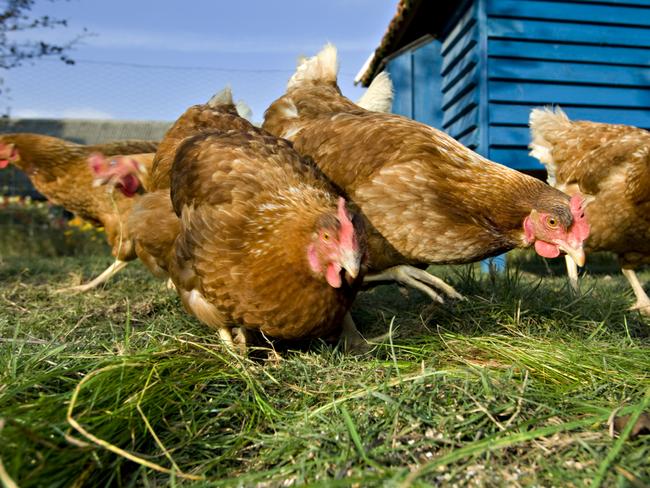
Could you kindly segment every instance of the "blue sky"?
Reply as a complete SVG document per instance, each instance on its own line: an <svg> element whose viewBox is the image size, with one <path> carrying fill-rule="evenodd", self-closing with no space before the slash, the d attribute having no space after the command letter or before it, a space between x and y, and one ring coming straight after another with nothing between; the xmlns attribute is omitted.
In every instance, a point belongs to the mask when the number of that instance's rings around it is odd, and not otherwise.
<svg viewBox="0 0 650 488"><path fill-rule="evenodd" d="M338 47L341 66L339 80L343 93L354 99L361 95L363 89L353 86L352 79L369 54L375 49L395 12L397 0L160 0L87 0L51 1L39 0L35 13L46 13L69 21L69 28L38 32L39 37L64 43L85 27L92 35L84 39L70 54L78 63L72 67L53 60L45 60L7 72L4 76L10 88L10 104L12 117L104 118L150 120L174 120L188 105L203 102L226 84L230 84L236 99L243 99L252 107L255 120L261 120L265 108L282 93L300 55L314 55L328 40Z"/></svg>

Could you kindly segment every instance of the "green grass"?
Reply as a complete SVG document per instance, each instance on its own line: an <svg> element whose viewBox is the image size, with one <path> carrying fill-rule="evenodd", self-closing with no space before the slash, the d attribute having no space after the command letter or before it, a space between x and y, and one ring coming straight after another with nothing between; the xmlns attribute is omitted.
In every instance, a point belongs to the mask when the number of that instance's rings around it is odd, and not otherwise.
<svg viewBox="0 0 650 488"><path fill-rule="evenodd" d="M135 262L103 289L82 296L55 295L52 290L98 274L110 263L109 257L40 257L9 256L0 262L0 457L6 471L3 482L11 478L20 486L280 486L308 484L312 486L646 486L650 481L650 444L647 436L610 438L607 421L612 413L639 415L650 402L650 321L625 309L634 301L628 286L607 257L593 260L593 273L582 280L583 296L573 298L562 275L548 276L562 264L548 266L524 253L513 258L513 270L502 276L481 275L471 267L434 269L467 296L467 301L437 306L416 292L403 293L396 286L383 286L361 294L352 314L366 337L393 330L393 339L364 355L346 355L337 347L316 342L297 351L281 350L279 361L271 354L232 355L222 347L216 335L182 311L177 298Z"/></svg>

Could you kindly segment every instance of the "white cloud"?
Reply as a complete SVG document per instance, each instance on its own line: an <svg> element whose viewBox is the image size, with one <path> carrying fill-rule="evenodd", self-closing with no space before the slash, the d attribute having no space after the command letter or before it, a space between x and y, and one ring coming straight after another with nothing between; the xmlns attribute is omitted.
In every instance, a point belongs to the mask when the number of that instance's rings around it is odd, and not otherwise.
<svg viewBox="0 0 650 488"><path fill-rule="evenodd" d="M11 114L12 118L25 118L48 119L110 119L114 118L110 113L90 107L75 107L59 110L47 110L27 108L13 110Z"/></svg>

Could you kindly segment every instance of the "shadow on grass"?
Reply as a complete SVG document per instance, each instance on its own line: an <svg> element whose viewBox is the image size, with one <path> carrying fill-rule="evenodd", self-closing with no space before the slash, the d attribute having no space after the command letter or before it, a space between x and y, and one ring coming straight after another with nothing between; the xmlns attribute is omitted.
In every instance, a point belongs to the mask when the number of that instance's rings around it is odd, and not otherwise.
<svg viewBox="0 0 650 488"><path fill-rule="evenodd" d="M581 279L581 294L574 294L564 276L556 277L531 274L528 267L516 263L505 272L495 274L481 273L477 265L433 267L428 270L453 285L468 300L460 301L449 300L443 305L435 304L417 291L401 289L394 285L381 286L360 294L353 310L353 316L366 338L386 332L394 316L399 339L411 339L447 331L472 336L490 334L527 334L541 336L562 331L572 336L591 337L596 332L606 332L622 337L649 338L650 334L649 320L635 311L627 311L631 303L631 291L622 277L613 278L588 276Z"/></svg>

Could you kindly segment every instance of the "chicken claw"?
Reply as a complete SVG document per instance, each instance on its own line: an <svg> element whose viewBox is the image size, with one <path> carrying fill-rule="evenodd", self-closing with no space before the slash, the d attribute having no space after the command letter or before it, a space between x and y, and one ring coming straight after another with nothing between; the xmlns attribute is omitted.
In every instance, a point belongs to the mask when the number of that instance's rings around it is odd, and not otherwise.
<svg viewBox="0 0 650 488"><path fill-rule="evenodd" d="M225 327L225 326L218 329L219 336L224 344L230 351L238 353L245 356L249 348L247 348L248 338L246 331L240 327Z"/></svg>
<svg viewBox="0 0 650 488"><path fill-rule="evenodd" d="M384 270L377 273L371 273L365 276L364 283L368 283L380 281L395 281L407 286L417 289L428 295L432 299L440 303L444 303L444 299L438 293L431 288L436 287L450 297L456 299L462 300L465 298L452 287L439 278L430 274L426 271L409 265L399 265Z"/></svg>
<svg viewBox="0 0 650 488"><path fill-rule="evenodd" d="M115 260L109 267L93 280L85 284L76 286L68 287L56 290L54 293L79 293L88 291L104 283L126 266L128 262L119 260Z"/></svg>
<svg viewBox="0 0 650 488"><path fill-rule="evenodd" d="M349 311L344 317L340 339L343 344L345 353L362 354L367 352L375 345L382 342L390 336L391 332L386 333L369 339L365 339L358 330Z"/></svg>
<svg viewBox="0 0 650 488"><path fill-rule="evenodd" d="M644 290L634 270L630 269L622 269L622 272L631 285L636 297L636 301L634 305L630 307L630 310L638 310L643 315L650 316L650 299Z"/></svg>

